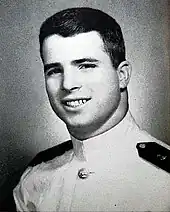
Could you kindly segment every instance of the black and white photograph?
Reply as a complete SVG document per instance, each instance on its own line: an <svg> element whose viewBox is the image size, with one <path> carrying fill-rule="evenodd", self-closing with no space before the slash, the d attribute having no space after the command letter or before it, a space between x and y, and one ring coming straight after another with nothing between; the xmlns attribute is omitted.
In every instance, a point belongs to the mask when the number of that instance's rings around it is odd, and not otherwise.
<svg viewBox="0 0 170 212"><path fill-rule="evenodd" d="M170 212L170 12L170 0L29 0L0 0L0 33L1 37L0 48L0 154L0 211L37 212L105 212L121 211Z"/></svg>

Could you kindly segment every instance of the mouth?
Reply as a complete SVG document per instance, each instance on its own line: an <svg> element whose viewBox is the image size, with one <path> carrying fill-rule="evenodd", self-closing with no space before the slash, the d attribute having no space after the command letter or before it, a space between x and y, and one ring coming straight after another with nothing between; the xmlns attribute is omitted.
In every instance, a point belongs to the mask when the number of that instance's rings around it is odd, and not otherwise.
<svg viewBox="0 0 170 212"><path fill-rule="evenodd" d="M63 105L69 108L77 108L82 106L86 104L90 99L91 98L81 98L79 99L73 99L63 100L62 103Z"/></svg>

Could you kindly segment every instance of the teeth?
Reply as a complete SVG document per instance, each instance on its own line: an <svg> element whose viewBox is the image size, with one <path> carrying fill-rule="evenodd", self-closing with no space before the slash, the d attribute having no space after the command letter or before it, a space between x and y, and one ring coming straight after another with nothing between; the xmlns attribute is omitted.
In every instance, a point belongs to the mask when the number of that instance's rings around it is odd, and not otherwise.
<svg viewBox="0 0 170 212"><path fill-rule="evenodd" d="M76 107L82 105L88 101L84 99L85 100L81 99L83 100L69 101L67 101L66 104L67 106Z"/></svg>

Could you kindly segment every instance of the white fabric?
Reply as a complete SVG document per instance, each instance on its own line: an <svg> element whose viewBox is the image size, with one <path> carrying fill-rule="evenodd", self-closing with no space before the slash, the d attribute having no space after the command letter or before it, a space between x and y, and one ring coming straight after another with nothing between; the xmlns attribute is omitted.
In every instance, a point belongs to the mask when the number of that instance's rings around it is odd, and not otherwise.
<svg viewBox="0 0 170 212"><path fill-rule="evenodd" d="M125 118L116 126L110 130L98 136L82 141L76 139L71 137L73 144L73 150L69 151L62 156L45 163L42 163L34 167L29 167L22 176L20 182L14 190L14 197L18 211L106 211L170 211L170 175L164 171L157 168L140 158L137 153L136 144L142 141L154 141L159 142L145 132L140 130L129 111ZM91 173L87 179L81 179L78 176L78 172L82 168L86 168Z"/></svg>

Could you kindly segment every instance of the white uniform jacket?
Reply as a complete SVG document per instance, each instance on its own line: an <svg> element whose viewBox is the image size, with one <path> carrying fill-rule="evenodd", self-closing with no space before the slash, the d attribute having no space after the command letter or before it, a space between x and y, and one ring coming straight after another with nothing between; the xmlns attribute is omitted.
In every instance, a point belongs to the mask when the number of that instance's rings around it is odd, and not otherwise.
<svg viewBox="0 0 170 212"><path fill-rule="evenodd" d="M153 142L163 146L169 149L168 145L154 138L144 131L140 130L129 111L124 119L116 126L108 131L98 136L82 141L76 139L72 136L70 141L62 144L65 150L59 147L47 150L39 154L39 164L33 166L29 166L22 176L19 183L16 187L13 192L16 205L18 211L42 211L46 212L63 211L160 211L170 211L170 174L162 169L157 167L140 157L137 146L138 143L142 143L138 147L142 149L146 147L144 143ZM50 158L50 153L52 158L43 163L43 155L48 155ZM157 155L161 160L165 160L167 156L158 154ZM149 155L155 154L151 147ZM56 152L60 149L59 153Z"/></svg>

